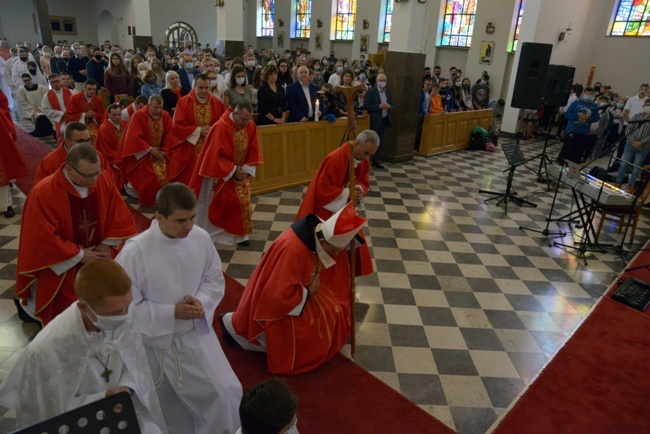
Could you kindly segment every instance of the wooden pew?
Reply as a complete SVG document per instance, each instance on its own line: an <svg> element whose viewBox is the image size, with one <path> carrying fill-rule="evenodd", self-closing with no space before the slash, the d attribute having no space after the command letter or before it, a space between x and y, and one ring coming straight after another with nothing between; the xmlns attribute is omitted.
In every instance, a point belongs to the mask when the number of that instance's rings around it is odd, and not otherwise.
<svg viewBox="0 0 650 434"><path fill-rule="evenodd" d="M472 130L477 125L489 131L491 130L492 120L492 109L488 109L432 115L425 115L420 143L419 154L426 156L468 148L470 144L470 138Z"/></svg>

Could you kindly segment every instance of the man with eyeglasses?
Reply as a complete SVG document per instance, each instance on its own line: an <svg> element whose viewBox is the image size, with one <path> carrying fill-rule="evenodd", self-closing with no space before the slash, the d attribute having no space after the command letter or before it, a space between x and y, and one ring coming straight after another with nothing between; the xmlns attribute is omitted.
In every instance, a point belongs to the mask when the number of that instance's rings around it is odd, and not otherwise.
<svg viewBox="0 0 650 434"><path fill-rule="evenodd" d="M108 172L103 171L98 153L90 143L80 143L73 146L67 154L64 165L36 185L25 200L18 253L18 267L15 295L21 302L17 303L20 318L25 321L36 320L45 325L77 300L74 290L75 276L80 265L102 258L112 257L121 240L138 234L134 220Z"/></svg>
<svg viewBox="0 0 650 434"><path fill-rule="evenodd" d="M85 142L90 142L90 133L85 124L78 122L72 122L66 125L64 137L59 143L58 147L52 152L44 157L39 166L36 172L34 180L34 184L36 184L46 177L56 172L65 162L68 154L71 148L78 143ZM108 171L109 176L113 176L109 169L110 167L104 155L100 152L98 153L102 169Z"/></svg>
<svg viewBox="0 0 650 434"><path fill-rule="evenodd" d="M62 81L58 74L54 73L47 75L51 88L43 98L41 104L43 112L54 126L56 137L58 140L63 136L65 129L65 111L70 99L73 94L69 88L63 87Z"/></svg>
<svg viewBox="0 0 650 434"><path fill-rule="evenodd" d="M252 208L250 198L252 179L256 173L256 167L262 163L262 159L256 125L253 120L253 108L250 102L242 101L232 110L226 111L221 118L211 129L205 140L189 185L196 192L198 200L198 208L196 224L206 230L211 235L214 242L229 245L239 244L243 246L249 245L249 237L252 233Z"/></svg>

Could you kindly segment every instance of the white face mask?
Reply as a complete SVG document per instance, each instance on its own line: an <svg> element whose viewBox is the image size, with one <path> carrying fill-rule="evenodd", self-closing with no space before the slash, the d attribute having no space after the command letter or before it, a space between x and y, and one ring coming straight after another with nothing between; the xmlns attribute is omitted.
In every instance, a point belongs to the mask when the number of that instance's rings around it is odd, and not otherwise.
<svg viewBox="0 0 650 434"><path fill-rule="evenodd" d="M645 114L649 114L650 116L650 106L644 106L644 112Z"/></svg>
<svg viewBox="0 0 650 434"><path fill-rule="evenodd" d="M214 80L210 80L209 82L209 86L212 88L216 88L217 86L217 81L215 78Z"/></svg>
<svg viewBox="0 0 650 434"><path fill-rule="evenodd" d="M90 316L86 314L88 318L92 323L96 327L101 330L105 331L109 331L114 330L120 327L126 323L129 319L132 314L132 310L130 304L126 314L122 315L106 316L101 316L95 313L86 302L87 309L95 315L96 319L97 320L93 320Z"/></svg>
<svg viewBox="0 0 650 434"><path fill-rule="evenodd" d="M386 83L382 81L383 82L378 82L376 83L379 89L383 89L385 87Z"/></svg>
<svg viewBox="0 0 650 434"><path fill-rule="evenodd" d="M251 60L247 61L247 66L249 67L253 67L255 66L255 62L254 60Z"/></svg>
<svg viewBox="0 0 650 434"><path fill-rule="evenodd" d="M236 80L237 84L242 85L245 83L245 77L240 77L236 78Z"/></svg>

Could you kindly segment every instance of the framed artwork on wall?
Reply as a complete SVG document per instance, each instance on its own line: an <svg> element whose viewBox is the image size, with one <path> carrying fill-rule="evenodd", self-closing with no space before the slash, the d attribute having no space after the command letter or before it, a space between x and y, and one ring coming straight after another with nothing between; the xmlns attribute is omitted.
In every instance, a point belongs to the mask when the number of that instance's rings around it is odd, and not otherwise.
<svg viewBox="0 0 650 434"><path fill-rule="evenodd" d="M486 65L492 65L492 59L494 51L494 41L483 41L481 45L480 55L480 59L479 64Z"/></svg>
<svg viewBox="0 0 650 434"><path fill-rule="evenodd" d="M368 47L369 35L367 34L362 34L361 37L361 41L360 52L363 53L367 53L368 51Z"/></svg>
<svg viewBox="0 0 650 434"><path fill-rule="evenodd" d="M316 50L322 50L323 48L323 33L321 32L317 32L316 35L315 44Z"/></svg>

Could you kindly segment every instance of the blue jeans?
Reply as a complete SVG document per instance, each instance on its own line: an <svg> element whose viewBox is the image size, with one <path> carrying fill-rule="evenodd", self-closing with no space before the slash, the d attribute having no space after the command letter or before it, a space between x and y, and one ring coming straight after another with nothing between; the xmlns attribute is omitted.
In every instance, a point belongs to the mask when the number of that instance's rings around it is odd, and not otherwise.
<svg viewBox="0 0 650 434"><path fill-rule="evenodd" d="M621 184L631 163L634 165L627 185L633 186L641 170L641 166L649 152L650 148L645 147L640 150L635 149L629 141L625 146L623 153L621 166L620 166L617 177L617 183Z"/></svg>

